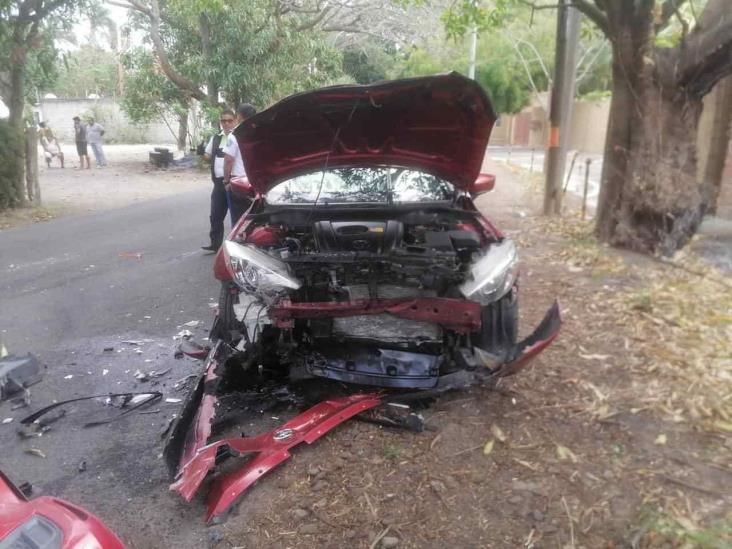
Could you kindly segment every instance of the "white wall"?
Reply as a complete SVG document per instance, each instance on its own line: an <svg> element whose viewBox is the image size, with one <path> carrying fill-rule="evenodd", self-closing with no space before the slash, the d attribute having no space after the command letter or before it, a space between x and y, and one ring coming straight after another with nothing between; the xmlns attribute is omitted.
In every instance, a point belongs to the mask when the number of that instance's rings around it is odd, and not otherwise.
<svg viewBox="0 0 732 549"><path fill-rule="evenodd" d="M105 138L106 142L176 144L176 138L162 121L144 125L135 125L126 116L116 101L110 98L94 99L58 99L44 98L37 108L40 118L49 124L60 141L73 142L74 138L72 117L79 116L83 119L87 116L93 115L96 121L105 126ZM177 122L173 120L168 120L173 130L177 131Z"/></svg>

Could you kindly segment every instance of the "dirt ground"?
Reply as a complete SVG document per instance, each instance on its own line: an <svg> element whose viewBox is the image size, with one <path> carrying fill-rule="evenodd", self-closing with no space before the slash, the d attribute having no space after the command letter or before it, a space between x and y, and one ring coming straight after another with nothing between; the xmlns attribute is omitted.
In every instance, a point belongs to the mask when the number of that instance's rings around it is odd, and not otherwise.
<svg viewBox="0 0 732 549"><path fill-rule="evenodd" d="M54 160L51 167L47 167L44 160L39 156L39 181L42 198L42 207L0 213L0 229L77 213L107 210L146 200L150 200L211 185L206 171L196 172L175 169L157 170L147 164L148 153L157 145L108 145L104 147L109 167L96 168L91 156L91 169L78 170L79 160L74 147L69 145L61 145L65 156L65 169L61 169L58 161Z"/></svg>
<svg viewBox="0 0 732 549"><path fill-rule="evenodd" d="M351 421L312 445L294 450L292 459L248 490L226 521L208 529L211 547L327 548L356 547L639 548L732 547L732 401L732 303L729 277L685 263L679 268L596 245L585 225L571 221L545 221L537 215L540 190L522 173L488 163L486 169L498 175L496 190L478 199L478 206L519 244L522 260L520 304L522 336L532 330L556 296L560 300L564 323L559 339L524 372L500 383L496 390L478 387L444 396L422 411L429 429L419 435ZM47 205L58 204L72 212L111 207L209 184L206 177L191 177L191 172L170 172L150 178L138 160L150 147L108 147L111 167L101 171L42 170L42 187ZM146 533L128 541L131 547L159 547ZM204 514L203 498L199 496L190 504ZM698 297L692 302L681 300L687 294ZM256 427L247 426L247 435L256 434Z"/></svg>

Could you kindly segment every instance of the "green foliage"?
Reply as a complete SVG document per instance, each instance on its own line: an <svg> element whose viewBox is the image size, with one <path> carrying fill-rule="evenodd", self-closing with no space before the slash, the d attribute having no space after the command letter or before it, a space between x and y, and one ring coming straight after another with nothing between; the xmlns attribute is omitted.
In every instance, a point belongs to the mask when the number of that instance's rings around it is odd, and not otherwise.
<svg viewBox="0 0 732 549"><path fill-rule="evenodd" d="M18 195L16 182L23 178L23 162L24 146L23 137L15 132L6 120L0 119L0 143L2 143L2 147L0 147L0 210L17 206L20 202L20 198Z"/></svg>
<svg viewBox="0 0 732 549"><path fill-rule="evenodd" d="M63 98L84 98L93 93L102 96L110 96L115 94L117 83L117 67L115 54L97 46L85 45L79 49L71 52L58 61L55 67L58 75L54 84L43 89Z"/></svg>
<svg viewBox="0 0 732 549"><path fill-rule="evenodd" d="M732 512L724 518L707 526L700 526L684 516L673 516L667 513L644 510L646 528L651 534L658 546L665 544L669 546L684 548L707 549L725 549L730 547L732 543Z"/></svg>
<svg viewBox="0 0 732 549"><path fill-rule="evenodd" d="M17 66L18 58L13 53L21 46L27 53L24 69L24 98L34 103L38 93L49 88L58 76L57 60L60 52L55 45L56 38L71 33L79 13L84 11L94 4L95 0L68 0L59 4L54 3L55 7L38 25L38 35L30 45L15 43L15 39L20 35L24 41L29 34L30 23L17 20L18 0L0 0L0 73L9 71L13 66ZM39 8L49 4L46 2L37 6ZM22 29L20 33L15 33L17 29ZM7 104L10 98L5 97Z"/></svg>
<svg viewBox="0 0 732 549"><path fill-rule="evenodd" d="M326 42L322 34L313 29L298 29L303 19L280 13L279 3L267 0L174 0L166 5L161 35L166 47L166 52L174 69L200 89L212 82L231 107L245 101L262 108L286 95L344 80L341 53ZM130 64L143 81L134 86L135 100L124 100L133 113L146 114L159 109L160 95L170 95L170 91L156 92L165 78L149 61L145 67L137 58ZM207 19L212 47L210 56L203 46L201 19ZM150 100L159 103L154 107L149 104L146 111L142 101L146 89ZM136 16L138 29L145 29L148 22ZM180 97L175 97L174 102L181 104Z"/></svg>
<svg viewBox="0 0 732 549"><path fill-rule="evenodd" d="M476 66L476 80L486 89L495 109L500 113L509 114L518 112L530 102L530 90L520 72L506 70L505 65L499 61L493 61Z"/></svg>
<svg viewBox="0 0 732 549"><path fill-rule="evenodd" d="M356 83L367 84L387 79L390 71L396 62L396 53L393 48L379 41L367 41L363 43L346 48L342 51L343 61L343 72L353 78Z"/></svg>
<svg viewBox="0 0 732 549"><path fill-rule="evenodd" d="M533 32L534 47L547 58L551 56L551 24L539 28L527 29L509 27L510 33L488 30L479 35L476 61L476 80L486 89L496 110L505 114L518 112L529 103L533 90L532 81L539 91L546 89L548 81L542 67L542 63L546 65L550 60L544 58L537 60L533 50L528 50L523 54L527 60L524 67L515 48L524 48L516 42L524 33ZM392 70L391 76L398 77L419 76L451 71L456 71L467 75L468 65L468 46L466 38L456 42L435 39L419 47L412 48Z"/></svg>
<svg viewBox="0 0 732 549"><path fill-rule="evenodd" d="M152 54L147 50L140 48L136 48L123 57L123 63L127 72L125 84L125 93L122 98L121 107L133 123L142 124L157 120L163 116L177 114L180 110L187 111L188 101L186 94L168 80L159 70Z"/></svg>
<svg viewBox="0 0 732 549"><path fill-rule="evenodd" d="M481 31L492 28L494 29L504 25L515 16L518 0L494 0L484 6L479 0L463 0L459 2L454 2L449 9L443 13L442 18L447 33L449 37L457 40L474 27Z"/></svg>

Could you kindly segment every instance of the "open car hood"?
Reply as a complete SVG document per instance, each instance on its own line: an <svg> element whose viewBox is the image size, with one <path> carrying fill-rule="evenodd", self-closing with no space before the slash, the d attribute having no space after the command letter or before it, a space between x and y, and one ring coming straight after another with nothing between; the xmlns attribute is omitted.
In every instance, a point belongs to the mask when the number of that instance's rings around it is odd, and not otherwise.
<svg viewBox="0 0 732 549"><path fill-rule="evenodd" d="M391 81L367 85L333 86L290 96L239 125L234 131L242 153L249 182L258 193L265 193L277 184L296 175L326 168L389 165L417 169L439 176L464 191L478 176L496 115L487 96L478 83L456 73Z"/></svg>

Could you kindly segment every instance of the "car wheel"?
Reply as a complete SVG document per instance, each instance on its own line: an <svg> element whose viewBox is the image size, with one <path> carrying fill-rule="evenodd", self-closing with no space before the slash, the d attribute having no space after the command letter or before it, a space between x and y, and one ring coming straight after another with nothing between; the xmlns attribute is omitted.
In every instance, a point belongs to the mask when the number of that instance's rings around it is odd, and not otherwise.
<svg viewBox="0 0 732 549"><path fill-rule="evenodd" d="M506 296L499 300L486 306L482 307L482 327L480 332L473 334L473 344L487 351L510 360L509 354L517 342L519 313L517 293L514 287Z"/></svg>

